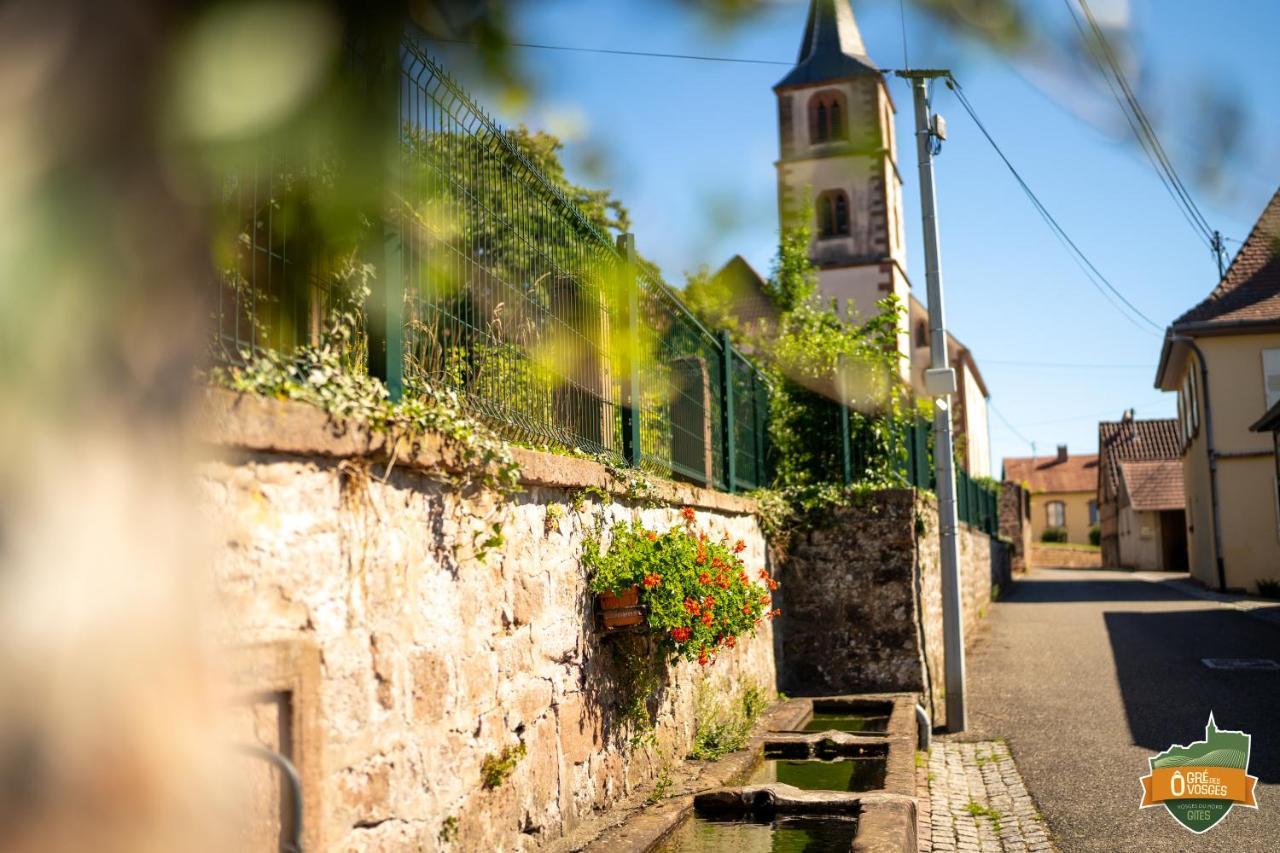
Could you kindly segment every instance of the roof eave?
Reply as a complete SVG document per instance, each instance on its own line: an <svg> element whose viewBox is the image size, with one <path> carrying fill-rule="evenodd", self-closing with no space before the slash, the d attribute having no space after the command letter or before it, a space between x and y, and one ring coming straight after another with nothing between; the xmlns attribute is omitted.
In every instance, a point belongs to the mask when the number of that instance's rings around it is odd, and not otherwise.
<svg viewBox="0 0 1280 853"><path fill-rule="evenodd" d="M861 70L857 70L846 73L814 80L791 83L786 82L800 69L794 69L771 88L776 93L814 88L831 84L851 81L873 76L877 78L888 96L888 88L884 78L884 72L873 66L864 66ZM890 94L890 100L892 104L892 98Z"/></svg>
<svg viewBox="0 0 1280 853"><path fill-rule="evenodd" d="M1250 426L1250 430L1255 432L1280 431L1280 401L1278 401L1256 422Z"/></svg>

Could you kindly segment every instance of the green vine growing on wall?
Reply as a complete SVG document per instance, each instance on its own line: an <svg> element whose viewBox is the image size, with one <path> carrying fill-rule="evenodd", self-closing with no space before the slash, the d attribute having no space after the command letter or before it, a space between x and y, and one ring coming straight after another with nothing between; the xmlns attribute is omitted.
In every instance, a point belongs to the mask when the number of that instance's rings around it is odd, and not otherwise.
<svg viewBox="0 0 1280 853"><path fill-rule="evenodd" d="M357 423L388 436L392 447L411 446L427 433L442 434L459 453L472 478L507 494L518 489L519 471L507 443L488 428L465 413L457 394L420 381L409 384L401 401L391 402L384 383L343 363L341 347L325 344L302 347L288 355L270 349L255 356L243 352L244 364L216 368L210 373L213 384L235 391L283 400L294 400L314 405L332 416Z"/></svg>

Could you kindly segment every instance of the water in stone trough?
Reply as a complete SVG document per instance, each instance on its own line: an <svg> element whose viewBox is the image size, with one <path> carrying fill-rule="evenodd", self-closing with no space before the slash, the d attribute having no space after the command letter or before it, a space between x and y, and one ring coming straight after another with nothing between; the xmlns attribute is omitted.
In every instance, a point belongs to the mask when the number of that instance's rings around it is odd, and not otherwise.
<svg viewBox="0 0 1280 853"><path fill-rule="evenodd" d="M846 791L865 791L883 788L885 775L885 759L877 757L869 758L849 758L830 761L816 760L797 760L778 758L766 758L748 780L747 784L758 785L776 782L791 785L805 790Z"/></svg>
<svg viewBox="0 0 1280 853"><path fill-rule="evenodd" d="M739 853L849 853L857 827L857 820L851 817L823 817L801 816L778 817L771 821L754 821L747 819L716 819L695 815L680 825L653 853L723 853L730 850Z"/></svg>
<svg viewBox="0 0 1280 853"><path fill-rule="evenodd" d="M889 716L849 714L845 713L814 713L811 719L804 727L803 731L810 732L831 730L854 733L882 734L887 732Z"/></svg>

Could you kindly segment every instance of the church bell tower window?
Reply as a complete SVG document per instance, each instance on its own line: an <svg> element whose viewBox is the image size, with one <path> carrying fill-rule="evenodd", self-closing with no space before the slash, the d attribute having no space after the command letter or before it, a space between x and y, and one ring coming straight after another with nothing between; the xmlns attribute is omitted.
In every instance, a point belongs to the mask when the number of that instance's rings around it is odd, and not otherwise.
<svg viewBox="0 0 1280 853"><path fill-rule="evenodd" d="M831 238L849 235L849 204L847 195L844 191L834 190L824 192L819 195L816 202L816 208L819 236L823 238Z"/></svg>
<svg viewBox="0 0 1280 853"><path fill-rule="evenodd" d="M836 90L823 90L812 96L809 103L810 121L810 140L812 144L819 144L847 139L846 107L844 94Z"/></svg>

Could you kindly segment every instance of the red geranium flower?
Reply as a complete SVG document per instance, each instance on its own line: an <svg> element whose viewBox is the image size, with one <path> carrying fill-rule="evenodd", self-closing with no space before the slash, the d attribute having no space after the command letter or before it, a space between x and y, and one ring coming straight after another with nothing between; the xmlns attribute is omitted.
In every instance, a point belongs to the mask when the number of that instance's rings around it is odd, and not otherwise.
<svg viewBox="0 0 1280 853"><path fill-rule="evenodd" d="M735 554L744 551L746 547L745 543L741 540L737 540L734 545L733 550Z"/></svg>
<svg viewBox="0 0 1280 853"><path fill-rule="evenodd" d="M723 641L726 646L730 648L734 648L736 643L736 637L730 635L723 638Z"/></svg>
<svg viewBox="0 0 1280 853"><path fill-rule="evenodd" d="M712 579L710 574L706 572L702 572L699 576L699 583L703 585L708 585L711 583Z"/></svg>
<svg viewBox="0 0 1280 853"><path fill-rule="evenodd" d="M697 601L687 597L684 602L684 607L687 613L691 615L698 615L701 613L701 609Z"/></svg>
<svg viewBox="0 0 1280 853"><path fill-rule="evenodd" d="M716 603L714 596L709 595L704 598L702 604L703 608L707 610L712 610Z"/></svg>
<svg viewBox="0 0 1280 853"><path fill-rule="evenodd" d="M707 666L710 661L709 655L705 646L703 646L698 657L698 663L703 666Z"/></svg>
<svg viewBox="0 0 1280 853"><path fill-rule="evenodd" d="M691 629L688 627L675 627L671 631L673 638L678 642L684 642L688 640L691 634Z"/></svg>
<svg viewBox="0 0 1280 853"><path fill-rule="evenodd" d="M703 613L702 620L703 624L709 627L713 624L714 620L714 614L709 611Z"/></svg>
<svg viewBox="0 0 1280 853"><path fill-rule="evenodd" d="M644 577L643 584L646 588L652 588L660 585L662 578L662 574L649 574Z"/></svg>
<svg viewBox="0 0 1280 853"><path fill-rule="evenodd" d="M692 524L696 518L694 508L687 506L681 510L681 514L687 523Z"/></svg>
<svg viewBox="0 0 1280 853"><path fill-rule="evenodd" d="M752 609L750 604L743 604L742 611L744 615L750 616Z"/></svg>
<svg viewBox="0 0 1280 853"><path fill-rule="evenodd" d="M658 537L656 533L652 531L648 531L646 534L648 539L651 541L656 541Z"/></svg>

